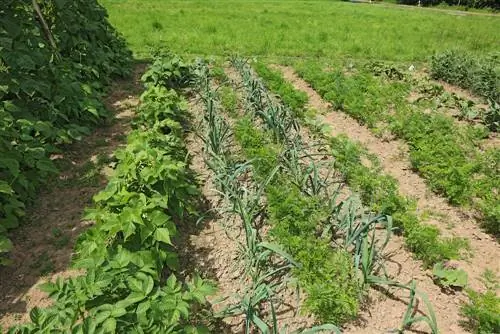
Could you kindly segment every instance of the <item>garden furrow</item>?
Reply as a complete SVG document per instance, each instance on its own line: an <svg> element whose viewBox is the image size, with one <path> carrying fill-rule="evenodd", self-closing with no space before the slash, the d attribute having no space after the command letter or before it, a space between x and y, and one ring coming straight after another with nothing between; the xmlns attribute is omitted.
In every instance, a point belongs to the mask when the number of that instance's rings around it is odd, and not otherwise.
<svg viewBox="0 0 500 334"><path fill-rule="evenodd" d="M9 256L12 263L8 266L0 266L0 328L6 328L28 321L30 311L35 307L47 307L53 303L47 294L39 289L40 284L78 275L80 271L71 269L70 264L77 237L92 224L82 219L82 215L86 206L95 194L107 184L106 176L110 174L114 151L125 144L125 137L130 130L130 121L139 102L138 96L142 88L139 78L145 70L144 65L136 65L131 79L123 79L112 84L109 96L104 99L106 106L114 115L111 124L96 129L93 133L74 144L62 153L52 156L55 161L66 167L63 172L42 191L27 212L26 224L11 233L11 238L15 240L14 247Z"/></svg>
<svg viewBox="0 0 500 334"><path fill-rule="evenodd" d="M321 98L305 81L298 77L290 67L276 66L283 74L286 80L292 83L296 89L306 92L309 98L309 107L319 110L325 114L323 121L330 126L332 135L345 134L350 138L359 142L367 148L369 152L377 155L380 159L384 172L395 178L399 183L399 190L403 195L415 198L417 202L417 210L422 214L430 214L430 218L426 222L440 226L443 233L451 234L467 238L471 246L473 257L468 261L460 261L459 265L469 274L469 284L473 289L484 290L480 278L481 274L487 269L499 271L498 257L500 253L497 243L491 236L479 230L472 218L465 212L448 204L445 199L432 193L428 188L422 178L411 170L410 164L406 156L406 145L401 141L395 141L385 142L376 137L365 127L360 125L357 121L342 113L331 111L330 105ZM428 277L420 275L420 288L428 292L438 315L441 330L455 333L463 331L458 325L460 320L459 311L460 302L464 296L451 296L441 293ZM408 267L413 267L408 262L404 261L403 270ZM410 277L419 276L417 273L413 272ZM453 231L446 229L452 227ZM397 255L402 257L402 252ZM406 259L412 259L409 255Z"/></svg>
<svg viewBox="0 0 500 334"><path fill-rule="evenodd" d="M212 305L212 310L217 313L235 301L234 296L245 287L241 280L243 264L238 259L238 242L242 242L243 236L242 225L233 217L209 211L219 208L222 204L222 200L214 184L214 173L206 166L205 161L204 143L197 133L196 125L203 121L203 107L197 97L190 97L189 104L190 123L192 128L186 139L186 143L191 159L191 169L196 173L202 195L204 199L204 208L208 213L208 217L201 223L201 227L193 231L194 227L190 225L182 227L188 230L181 233L186 239L180 255L185 263L184 268L189 268L189 271L200 271L204 276L217 282L217 294L207 298ZM226 319L217 325L221 333L235 333L242 326L243 316Z"/></svg>
<svg viewBox="0 0 500 334"><path fill-rule="evenodd" d="M346 325L345 329L347 333L353 332L374 333L374 332L381 333L400 328L403 315L407 309L409 300L407 292L401 289L397 289L387 288L383 283L378 286L380 289L371 289L366 291L370 300L356 316L357 321ZM401 264L409 260L412 261L411 255L405 252L401 243L389 241L389 249L383 249L383 257L387 260L386 264L388 271L389 277L401 283L407 283L412 281L419 276L430 281L420 269L422 264L418 261L414 261L414 265L408 275L398 275L401 271ZM304 150L313 154L317 153L316 148L318 144L323 142L322 138L315 137L305 128L301 128L298 132L305 143L313 145ZM317 156L310 157L317 162L321 161L319 174L328 163L330 169L334 168L330 153L326 153L323 149L323 152ZM412 330L417 330L425 333L429 333L429 329L423 322L411 325ZM421 299L414 310L415 314L428 314ZM372 317L369 310L373 308L380 310L386 310L384 316L376 315ZM341 203L350 192L347 187L343 187L341 194L338 199ZM429 286L434 293L439 291L438 287L430 282ZM428 289L422 288L417 282L417 290L428 294ZM236 85L241 87L241 78L236 74ZM405 257L397 259L391 259L397 254L407 255ZM271 101L275 100L273 96L270 96ZM381 236L375 236L377 240ZM335 179L341 179L334 176ZM459 328L456 332L460 332Z"/></svg>

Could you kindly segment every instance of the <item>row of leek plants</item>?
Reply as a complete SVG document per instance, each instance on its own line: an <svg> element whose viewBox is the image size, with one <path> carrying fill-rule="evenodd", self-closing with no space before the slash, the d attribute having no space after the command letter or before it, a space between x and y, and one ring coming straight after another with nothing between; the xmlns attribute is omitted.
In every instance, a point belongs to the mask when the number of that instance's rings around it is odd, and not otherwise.
<svg viewBox="0 0 500 334"><path fill-rule="evenodd" d="M172 58L157 58L143 77L146 89L142 96L134 131L129 134L126 147L116 152L118 164L106 188L94 197L94 207L87 211L86 218L96 223L78 239L74 267L84 272L80 276L58 280L54 283L47 283L41 287L54 299L53 305L47 308L35 308L30 312L31 323L11 328L8 333L206 333L207 329L197 319L201 304L205 304L205 297L215 290L210 283L199 278L183 279L176 273L180 270L176 248L173 241L177 229L175 223L195 215L200 194L187 160L187 151L183 141L184 133L182 124L186 115L186 103L179 93L162 83L171 82L179 72L163 71L167 64L172 64Z"/></svg>
<svg viewBox="0 0 500 334"><path fill-rule="evenodd" d="M375 211L381 212L392 216L394 225L404 235L406 247L414 253L415 257L423 261L425 266L432 266L448 260L460 258L462 251L468 247L467 241L460 238L446 238L442 237L439 229L435 226L423 224L416 213L414 201L400 194L397 181L392 177L383 173L380 162L376 156L370 155L368 151L359 144L354 142L345 136L331 137L325 130L323 125L315 121L305 119L303 123L318 136L328 143L332 155L335 159L335 166L344 176L351 189L359 192L363 203ZM266 86L274 87L273 92L279 95L283 102L287 104L290 108L294 107L294 112L297 116L306 114L306 103L301 96L290 83L286 82L281 73L270 69L263 63L253 64L259 76L264 79ZM362 164L363 160L370 161L370 165ZM294 100L296 102L289 105L286 101ZM288 97L284 98L285 93Z"/></svg>
<svg viewBox="0 0 500 334"><path fill-rule="evenodd" d="M355 318L368 287L375 286L384 288L395 287L408 290L410 295L408 306L399 331L406 329L416 322L425 321L433 332L437 332L437 324L432 308L425 295L417 290L414 281L404 285L387 278L384 267L384 250L393 232L391 216L375 214L363 207L355 197L342 201L336 199L338 180L329 180L329 165L322 166L321 159L325 153L318 157L313 152L325 151L321 142L306 146L300 135L300 126L292 111L271 96L262 82L256 77L245 61L237 58L231 61L241 75L244 94L245 117L236 123L236 137L247 156L255 161L257 173L277 163L280 167L276 177L266 188L269 215L273 226L271 233L302 266L294 270L307 297L305 306L321 320L340 324ZM428 308L428 315L417 316L412 312L419 296ZM258 128L255 124L260 124L263 130Z"/></svg>
<svg viewBox="0 0 500 334"><path fill-rule="evenodd" d="M280 293L286 288L290 271L301 267L290 254L283 250L279 244L265 241L262 231L265 209L264 191L274 178L278 170L277 166L271 169L259 180L249 181L247 176L254 173L253 161L239 161L231 150L233 139L233 134L228 123L220 113L220 100L218 92L212 87L209 66L201 60L197 68L197 86L200 99L205 107L199 134L204 143L204 157L206 165L212 171L215 185L225 207L217 208L218 214L226 218L237 216L241 222L244 233L244 240L235 240L239 247L238 260L244 264L241 279L245 287L236 298L237 302L231 304L222 310L218 316L223 317L244 316L244 333L252 333L257 330L262 333L288 333L288 328L278 323L277 311L281 303ZM325 324L302 331L302 333L314 333L321 330L338 331L334 325Z"/></svg>

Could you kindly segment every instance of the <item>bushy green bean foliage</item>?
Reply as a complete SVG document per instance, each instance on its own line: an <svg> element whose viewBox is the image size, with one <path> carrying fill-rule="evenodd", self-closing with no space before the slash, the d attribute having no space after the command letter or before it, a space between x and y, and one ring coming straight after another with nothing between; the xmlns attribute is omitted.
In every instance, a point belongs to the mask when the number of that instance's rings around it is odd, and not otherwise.
<svg viewBox="0 0 500 334"><path fill-rule="evenodd" d="M148 85L147 91L142 96L136 128L129 136L127 146L116 153L118 164L106 188L94 197L94 207L86 211L86 218L96 223L78 239L74 264L75 268L83 269L85 273L77 277L46 284L42 287L54 300L54 306L45 309L35 308L31 311L31 323L9 329L9 333L45 333L49 332L82 333L196 333L205 332L205 328L193 323L193 308L200 309L197 305L205 303L205 297L213 291L213 287L196 276L190 281L178 278L179 263L173 239L177 232L175 223L196 213L196 204L199 194L194 177L190 171L186 157L187 152L183 142L183 128L179 121L185 116L186 104L176 92L167 87Z"/></svg>
<svg viewBox="0 0 500 334"><path fill-rule="evenodd" d="M0 7L0 113L0 253L8 251L11 245L5 236L6 231L17 226L24 213L24 205L32 198L41 184L57 171L49 156L58 150L57 145L73 142L88 132L88 127L94 125L107 114L101 99L105 88L112 76L123 76L129 72L131 55L124 42L107 21L106 12L95 0L57 1L45 1L40 4L42 16L49 30L42 29L41 19L35 12L32 1L19 1L5 0ZM52 36L53 44L47 36Z"/></svg>

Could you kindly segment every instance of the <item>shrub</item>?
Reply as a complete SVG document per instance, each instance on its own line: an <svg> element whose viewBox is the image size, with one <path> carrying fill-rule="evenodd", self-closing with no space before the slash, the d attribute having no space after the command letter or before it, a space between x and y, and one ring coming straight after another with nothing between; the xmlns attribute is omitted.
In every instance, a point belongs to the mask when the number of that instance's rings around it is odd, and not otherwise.
<svg viewBox="0 0 500 334"><path fill-rule="evenodd" d="M455 50L450 50L436 55L431 58L431 77L435 79L440 79L463 88L468 89L474 93L500 103L500 74L498 68L499 63L497 55L492 55L488 57L479 58L470 54Z"/></svg>

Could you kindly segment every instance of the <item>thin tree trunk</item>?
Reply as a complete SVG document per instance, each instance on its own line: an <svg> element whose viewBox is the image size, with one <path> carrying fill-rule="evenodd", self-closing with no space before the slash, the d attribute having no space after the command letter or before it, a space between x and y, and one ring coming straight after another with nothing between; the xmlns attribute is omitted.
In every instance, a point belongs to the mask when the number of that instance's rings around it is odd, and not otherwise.
<svg viewBox="0 0 500 334"><path fill-rule="evenodd" d="M57 46L53 36L44 18L40 8L37 2L37 0L32 0L32 2L37 18L41 25L44 32L46 38L49 42L52 48L57 52Z"/></svg>

